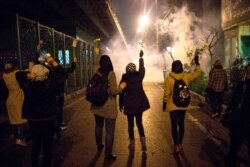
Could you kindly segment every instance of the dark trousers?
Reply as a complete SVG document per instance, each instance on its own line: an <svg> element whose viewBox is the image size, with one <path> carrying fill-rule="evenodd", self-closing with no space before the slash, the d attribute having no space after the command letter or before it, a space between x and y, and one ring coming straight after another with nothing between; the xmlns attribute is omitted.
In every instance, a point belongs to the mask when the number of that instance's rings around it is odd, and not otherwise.
<svg viewBox="0 0 250 167"><path fill-rule="evenodd" d="M170 112L171 126L172 137L175 145L182 144L183 139L184 135L184 120L186 111L184 110L175 110Z"/></svg>
<svg viewBox="0 0 250 167"><path fill-rule="evenodd" d="M116 119L111 119L102 117L95 114L95 123L96 121L95 130L95 134L96 142L97 146L103 145L102 144L102 140L103 132L104 120L105 122L105 128L106 132L105 141L105 155L107 155L112 154L112 150L114 141L114 135Z"/></svg>
<svg viewBox="0 0 250 167"><path fill-rule="evenodd" d="M244 140L247 140L248 144L248 156L250 161L250 133L243 130L245 128L237 127L233 127L230 131L230 142L228 154L226 160L226 167L235 167L236 163L236 159L239 152L241 148L241 146Z"/></svg>
<svg viewBox="0 0 250 167"><path fill-rule="evenodd" d="M211 91L209 97L210 95L210 102L212 110L215 114L217 111L220 115L222 111L222 109L223 98L224 92L216 92L212 90Z"/></svg>
<svg viewBox="0 0 250 167"><path fill-rule="evenodd" d="M56 128L56 133L58 140L61 136L61 127L63 120L63 114L64 98L64 93L62 92L60 93L56 96L57 104L57 113Z"/></svg>
<svg viewBox="0 0 250 167"><path fill-rule="evenodd" d="M134 140L134 118L136 119L136 123L139 133L140 137L144 137L145 136L144 132L144 128L142 122L142 114L144 113L140 113L140 114L131 115L127 115L128 125L128 131L130 140Z"/></svg>
<svg viewBox="0 0 250 167"><path fill-rule="evenodd" d="M51 120L41 121L28 121L30 127L32 142L32 156L31 154L32 160L32 167L38 167L39 165L39 156L42 148L43 152L43 166L45 167L49 167L51 166L52 154L53 140L53 136L55 129L55 119L49 119Z"/></svg>
<svg viewBox="0 0 250 167"><path fill-rule="evenodd" d="M62 92L58 94L57 97L57 103L58 107L57 116L57 123L60 127L62 125L63 119L63 113L64 99L64 93Z"/></svg>

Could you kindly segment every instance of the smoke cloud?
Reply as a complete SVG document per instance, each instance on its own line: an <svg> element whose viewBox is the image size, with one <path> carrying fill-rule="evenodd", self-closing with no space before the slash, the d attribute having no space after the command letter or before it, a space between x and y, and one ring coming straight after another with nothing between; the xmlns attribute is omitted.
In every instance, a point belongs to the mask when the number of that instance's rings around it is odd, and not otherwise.
<svg viewBox="0 0 250 167"><path fill-rule="evenodd" d="M170 72L171 68L172 61L173 61L168 51L163 47L158 50L155 35L149 34L148 36L145 31L143 48L139 43L140 38L135 37L133 41L128 41L128 48L124 47L124 45L121 41L119 35L115 36L109 43L103 44L110 48L103 52L105 52L111 57L117 77L118 81L120 80L122 74L125 73L125 68L128 63L132 62L136 64L138 70L139 57L139 53L141 49L143 49L144 53L144 59L146 71L144 82L164 82L164 71ZM175 60L181 60L189 69L192 57L188 57L187 53L192 51L194 52L195 48L202 48L205 42L204 40L205 34L210 31L204 27L201 19L200 19L192 12L188 11L187 7L185 6L179 8L175 7L164 20L151 21L152 27L156 27L157 23L158 25L158 31L159 37L167 37L167 44L172 46L172 55ZM206 74L210 68L210 58L206 50L200 56L202 67L202 69ZM154 32L156 35L156 28Z"/></svg>

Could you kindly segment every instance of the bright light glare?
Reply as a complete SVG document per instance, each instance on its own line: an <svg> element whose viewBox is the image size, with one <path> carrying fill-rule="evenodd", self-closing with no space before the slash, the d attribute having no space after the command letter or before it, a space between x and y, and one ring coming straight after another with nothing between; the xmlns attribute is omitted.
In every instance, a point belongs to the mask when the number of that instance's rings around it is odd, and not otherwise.
<svg viewBox="0 0 250 167"><path fill-rule="evenodd" d="M149 21L149 19L147 15L143 15L140 19L139 23L140 27L144 28L145 27L148 25Z"/></svg>
<svg viewBox="0 0 250 167"><path fill-rule="evenodd" d="M171 46L167 46L166 48L167 52L171 54L172 52L172 47Z"/></svg>
<svg viewBox="0 0 250 167"><path fill-rule="evenodd" d="M138 33L141 33L142 32L142 28L140 26L137 30Z"/></svg>
<svg viewBox="0 0 250 167"><path fill-rule="evenodd" d="M111 50L107 47L106 48L106 49L109 53Z"/></svg>

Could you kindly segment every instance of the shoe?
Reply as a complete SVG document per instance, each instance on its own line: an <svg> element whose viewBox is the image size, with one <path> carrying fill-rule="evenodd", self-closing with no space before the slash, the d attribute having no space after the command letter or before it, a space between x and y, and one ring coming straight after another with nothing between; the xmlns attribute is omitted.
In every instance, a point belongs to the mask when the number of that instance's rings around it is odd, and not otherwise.
<svg viewBox="0 0 250 167"><path fill-rule="evenodd" d="M178 145L179 151L181 151L183 150L182 144L180 144Z"/></svg>
<svg viewBox="0 0 250 167"><path fill-rule="evenodd" d="M62 121L61 126L66 126L66 124L67 123L63 122Z"/></svg>
<svg viewBox="0 0 250 167"><path fill-rule="evenodd" d="M61 125L60 128L62 132L64 130L68 127L65 125Z"/></svg>
<svg viewBox="0 0 250 167"><path fill-rule="evenodd" d="M113 161L116 160L117 156L113 154L108 154L110 155L106 155L105 158L105 159L109 161Z"/></svg>
<svg viewBox="0 0 250 167"><path fill-rule="evenodd" d="M15 144L23 147L26 147L27 145L26 141L21 139L16 139Z"/></svg>
<svg viewBox="0 0 250 167"><path fill-rule="evenodd" d="M97 150L100 151L103 149L104 145L102 144L97 146Z"/></svg>
<svg viewBox="0 0 250 167"><path fill-rule="evenodd" d="M212 115L213 118L219 117L219 113L217 112L213 114Z"/></svg>
<svg viewBox="0 0 250 167"><path fill-rule="evenodd" d="M180 151L179 146L180 145L175 145L174 148L174 154L179 154Z"/></svg>

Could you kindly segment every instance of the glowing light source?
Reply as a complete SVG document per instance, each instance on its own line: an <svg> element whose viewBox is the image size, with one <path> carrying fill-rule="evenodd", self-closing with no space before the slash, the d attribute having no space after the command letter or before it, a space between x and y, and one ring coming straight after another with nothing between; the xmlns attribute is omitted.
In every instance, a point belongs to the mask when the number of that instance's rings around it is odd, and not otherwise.
<svg viewBox="0 0 250 167"><path fill-rule="evenodd" d="M109 53L111 50L107 47L106 48L106 49Z"/></svg>
<svg viewBox="0 0 250 167"><path fill-rule="evenodd" d="M167 46L166 49L169 54L172 54L172 47L171 46Z"/></svg>
<svg viewBox="0 0 250 167"><path fill-rule="evenodd" d="M139 23L140 27L143 28L147 26L149 22L149 19L147 15L144 15L140 18Z"/></svg>

